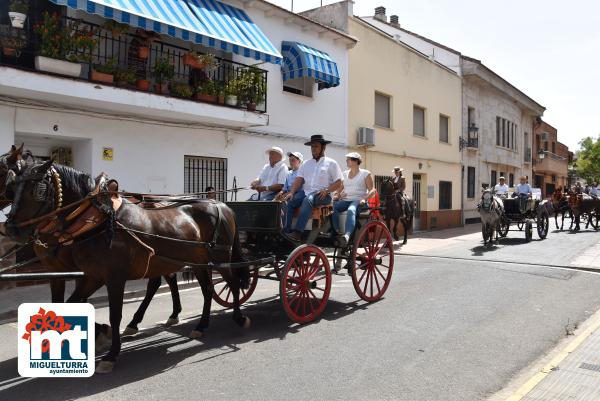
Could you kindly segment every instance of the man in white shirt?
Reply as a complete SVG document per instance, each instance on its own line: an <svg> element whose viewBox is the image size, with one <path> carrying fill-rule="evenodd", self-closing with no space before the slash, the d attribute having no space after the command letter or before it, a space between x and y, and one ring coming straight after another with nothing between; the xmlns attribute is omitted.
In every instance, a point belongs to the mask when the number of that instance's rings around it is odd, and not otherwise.
<svg viewBox="0 0 600 401"><path fill-rule="evenodd" d="M324 139L322 135L312 135L310 141L304 144L310 146L313 158L304 162L298 171L298 174L290 191L286 196L284 200L289 200L293 198L296 192L303 186L305 196L300 207L300 212L290 237L295 240L300 240L305 227L311 215L313 207L331 204L332 200L331 193L339 189L342 183L342 172L337 162L330 158L325 156L326 145L332 142ZM293 209L288 203L288 213L293 213Z"/></svg>
<svg viewBox="0 0 600 401"><path fill-rule="evenodd" d="M251 182L251 188L257 191L257 194L252 196L249 200L255 200L268 201L273 200L276 195L284 186L288 173L288 169L283 160L284 154L283 150L280 147L274 146L264 152L269 155L269 163L265 164L258 178Z"/></svg>
<svg viewBox="0 0 600 401"><path fill-rule="evenodd" d="M526 183L527 179L525 176L521 176L520 179L520 183L521 184L517 185L515 193L518 195L526 195L530 196L532 195L532 191L530 185Z"/></svg>
<svg viewBox="0 0 600 401"><path fill-rule="evenodd" d="M505 177L501 176L499 179L499 183L495 185L494 190L495 194L499 196L503 196L507 194L509 189L508 185L505 182Z"/></svg>

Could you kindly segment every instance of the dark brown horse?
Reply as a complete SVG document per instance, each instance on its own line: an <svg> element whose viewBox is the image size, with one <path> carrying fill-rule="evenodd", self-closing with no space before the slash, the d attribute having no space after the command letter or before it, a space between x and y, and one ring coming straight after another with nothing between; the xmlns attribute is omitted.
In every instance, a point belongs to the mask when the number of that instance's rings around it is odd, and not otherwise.
<svg viewBox="0 0 600 401"><path fill-rule="evenodd" d="M386 178L381 185L380 196L383 208L384 220L388 228L393 235L395 240L399 239L398 233L399 223L402 224L404 233L403 244L407 243L408 230L413 227L412 226L414 215L414 201L409 197L405 195L399 201L393 182L390 178Z"/></svg>
<svg viewBox="0 0 600 401"><path fill-rule="evenodd" d="M120 205L114 213L110 212L112 198L98 207L111 215L104 224L69 245L71 262L86 275L76 290L79 299L86 299L100 287L106 285L109 298L110 323L113 328L111 349L102 359L96 371L102 373L111 371L121 348L120 336L117 329L121 321L125 281L143 278L155 278L175 273L187 265L239 261L243 260L237 242L237 231L233 212L224 204L209 200L192 199L169 207L154 209L144 209L124 199L119 198ZM14 198L6 229L13 238L20 241L27 240L33 233L33 226L26 224L29 220L52 213L60 202L60 188L53 177L56 169L51 162L28 166L14 180ZM222 269L221 273L232 290L234 302L233 319L240 326L248 327L251 321L241 313L239 306L239 286L246 286L249 278L248 268L238 269ZM213 290L209 269L199 269L196 273L203 291L204 301L202 316L191 336L198 337L208 327ZM91 185L89 175L70 169L68 181L62 180L63 198L70 191L79 191L87 180L89 189Z"/></svg>
<svg viewBox="0 0 600 401"><path fill-rule="evenodd" d="M565 216L568 212L572 217L572 214L569 203L568 199L568 195L561 189L563 188L558 188L552 195L552 204L554 212L555 224L557 229L563 230ZM559 213L561 216L561 224L559 229L558 221L558 217ZM572 220L571 225L574 224Z"/></svg>
<svg viewBox="0 0 600 401"><path fill-rule="evenodd" d="M569 193L568 202L572 213L572 217L575 223L575 231L579 231L581 218L585 216L586 220L585 230L591 225L595 230L600 229L600 199L595 198L585 194L578 194L572 191Z"/></svg>

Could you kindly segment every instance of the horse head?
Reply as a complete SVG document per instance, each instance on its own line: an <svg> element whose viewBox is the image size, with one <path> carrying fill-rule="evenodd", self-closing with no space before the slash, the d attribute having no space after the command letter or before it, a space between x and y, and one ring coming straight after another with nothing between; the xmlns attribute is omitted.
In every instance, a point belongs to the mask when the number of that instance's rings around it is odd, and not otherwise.
<svg viewBox="0 0 600 401"><path fill-rule="evenodd" d="M382 198L388 197L392 196L395 192L394 184L392 179L388 177L384 179L381 185L380 194Z"/></svg>
<svg viewBox="0 0 600 401"><path fill-rule="evenodd" d="M488 188L486 188L482 193L481 200L480 204L482 209L487 212L491 211L494 207L495 200L494 199L494 195L492 190Z"/></svg>

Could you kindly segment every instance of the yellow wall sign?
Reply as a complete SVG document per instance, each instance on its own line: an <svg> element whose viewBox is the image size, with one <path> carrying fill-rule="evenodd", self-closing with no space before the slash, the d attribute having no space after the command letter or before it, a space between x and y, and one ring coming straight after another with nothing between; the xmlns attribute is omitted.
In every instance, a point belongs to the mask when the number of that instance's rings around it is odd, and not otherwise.
<svg viewBox="0 0 600 401"><path fill-rule="evenodd" d="M114 160L113 159L113 148L104 147L103 150L103 154L102 156L103 160L110 161Z"/></svg>

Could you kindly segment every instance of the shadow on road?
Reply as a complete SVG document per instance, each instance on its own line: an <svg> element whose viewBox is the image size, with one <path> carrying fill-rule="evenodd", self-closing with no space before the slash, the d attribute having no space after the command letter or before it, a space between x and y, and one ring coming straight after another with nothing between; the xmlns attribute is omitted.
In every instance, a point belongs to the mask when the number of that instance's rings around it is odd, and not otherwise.
<svg viewBox="0 0 600 401"><path fill-rule="evenodd" d="M3 400L61 400L76 399L104 392L157 375L183 365L197 365L191 369L198 369L198 364L236 352L243 351L243 345L247 343L268 341L275 339L283 340L288 336L299 332L307 326L292 323L282 309L279 297L274 297L247 304L243 310L252 320L252 328L245 330L240 328L231 320L231 311L216 311L211 316L211 325L201 340L190 339L188 335L195 327L200 316L195 316L174 327L155 327L141 332L136 336L123 338L123 350L113 373L106 375L95 375L90 378L57 378L53 379L41 378L28 379L20 377L17 370L17 357L0 362L0 387L11 386L1 391ZM369 304L362 302L341 303L330 299L321 320L335 320L369 308ZM202 370L198 370L200 379ZM185 361L193 357L192 361Z"/></svg>

